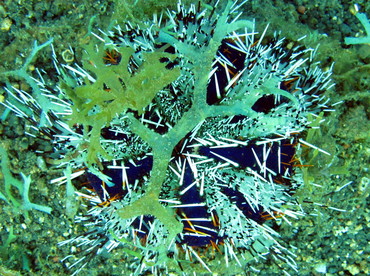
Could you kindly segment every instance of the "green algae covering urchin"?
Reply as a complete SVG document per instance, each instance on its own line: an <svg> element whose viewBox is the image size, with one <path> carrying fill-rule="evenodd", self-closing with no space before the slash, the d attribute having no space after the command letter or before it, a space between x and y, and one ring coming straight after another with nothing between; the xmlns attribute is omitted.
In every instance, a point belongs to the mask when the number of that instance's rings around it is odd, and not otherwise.
<svg viewBox="0 0 370 276"><path fill-rule="evenodd" d="M175 272L185 275L215 271L222 261L224 267L244 267L246 263L270 253L279 262L286 263L295 270L294 254L281 242L273 227L276 221L288 222L304 213L294 197L295 192L303 183L298 152L300 144L311 145L302 139L302 133L311 123L308 119L331 109L323 93L332 86L330 79L331 71L322 72L313 61L314 50L289 44L276 35L269 39L254 30L254 22L241 19L240 3L229 1L226 7L203 8L199 6L184 7L179 2L177 11L168 11L164 17L154 16L153 21L135 25L128 22L109 31L94 33L97 43L86 46L82 64L64 65L59 63L54 54L54 63L61 80L58 87L50 88L41 77L38 85L50 104L44 107L22 90L7 91L16 99L7 101L7 106L29 121L33 135L42 135L53 141L55 153L60 160L59 165L66 168L66 175L57 180L69 182L83 173L88 181L88 190L78 192L92 205L88 213L77 216L76 221L86 227L85 232L60 244L79 246L78 253L66 257L64 261L74 275L82 270L97 254L114 251L125 255L121 270L123 274L140 275L148 273L163 275Z"/></svg>

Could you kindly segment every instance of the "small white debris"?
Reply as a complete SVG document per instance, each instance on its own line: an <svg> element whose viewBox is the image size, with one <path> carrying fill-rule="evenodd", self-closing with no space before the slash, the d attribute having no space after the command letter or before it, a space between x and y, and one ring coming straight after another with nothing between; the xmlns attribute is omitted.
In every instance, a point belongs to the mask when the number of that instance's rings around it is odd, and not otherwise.
<svg viewBox="0 0 370 276"><path fill-rule="evenodd" d="M324 274L327 273L327 267L325 263L321 263L317 264L314 268L316 272Z"/></svg>

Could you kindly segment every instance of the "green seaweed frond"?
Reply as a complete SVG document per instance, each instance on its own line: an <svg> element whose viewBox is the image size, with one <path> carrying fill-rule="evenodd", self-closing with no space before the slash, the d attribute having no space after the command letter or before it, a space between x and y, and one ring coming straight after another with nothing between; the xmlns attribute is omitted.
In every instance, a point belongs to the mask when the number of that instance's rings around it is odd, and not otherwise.
<svg viewBox="0 0 370 276"><path fill-rule="evenodd" d="M29 190L31 182L31 177L27 176L22 173L21 174L23 182L14 177L11 172L10 167L10 163L8 155L4 148L0 147L1 169L3 176L4 185L3 192L0 191L0 199L4 200L13 206L15 210L23 211L26 218L29 210L33 209L44 212L50 214L52 210L52 208L34 203L31 202L29 198ZM13 190L14 188L18 190L18 191L21 196L21 200L14 195Z"/></svg>

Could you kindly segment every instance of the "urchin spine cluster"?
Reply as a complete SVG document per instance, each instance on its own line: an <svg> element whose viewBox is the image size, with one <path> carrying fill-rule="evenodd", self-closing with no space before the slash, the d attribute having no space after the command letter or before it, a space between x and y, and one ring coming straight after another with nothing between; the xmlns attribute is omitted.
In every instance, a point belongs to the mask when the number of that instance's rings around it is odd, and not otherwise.
<svg viewBox="0 0 370 276"><path fill-rule="evenodd" d="M54 59L57 72L64 80L62 85L55 88L48 87L42 77L37 83L52 106L44 107L29 94L14 88L8 91L14 98L5 105L30 122L31 129L50 138L54 143L61 160L60 165L78 169L87 166L86 173L97 194L79 194L89 199L92 206L87 214L77 217L77 222L86 225L87 232L60 244L76 244L82 248L82 257L69 263L69 267L77 267L75 273L81 270L95 254L121 247L132 263L127 266L135 276L148 270L155 274L167 273L170 268L181 270L190 260L199 263L208 273L213 270L200 254L209 246L222 254L227 266L233 263L240 265L271 250L274 256L296 268L291 252L278 242L278 234L264 222L271 220L295 218L304 212L291 196L301 184L296 153L302 140L299 135L309 124L308 115L330 110L323 92L331 87L330 72L322 72L313 62L314 51L297 46L288 49L285 41L276 36L264 43L266 30L260 37L254 32L254 22L238 19L242 14L238 10L243 3L229 2L221 14L208 10L193 5L187 10L179 3L177 12L167 12L168 19L157 18L143 27L127 24L102 35L94 34L105 45L90 48L87 56L90 66L61 65ZM144 86L149 82L161 84L149 103L142 107L130 95L130 103L122 105L122 110L107 121L100 124L98 139L102 148L95 163L88 162L89 144L98 137L92 135L97 128L88 119L86 124L68 125L69 117L78 118L79 113L99 119L104 111L120 101L114 97L115 87L109 87L102 76L117 78L120 85L122 95L131 93L127 87L128 81ZM107 70L118 68L127 76L123 79L119 76L99 74L99 65L104 59ZM90 91L101 96L94 102L87 95L78 94L98 83L103 84L99 91ZM166 66L156 71L145 62L153 57ZM167 73L179 75L168 84L161 80Z"/></svg>

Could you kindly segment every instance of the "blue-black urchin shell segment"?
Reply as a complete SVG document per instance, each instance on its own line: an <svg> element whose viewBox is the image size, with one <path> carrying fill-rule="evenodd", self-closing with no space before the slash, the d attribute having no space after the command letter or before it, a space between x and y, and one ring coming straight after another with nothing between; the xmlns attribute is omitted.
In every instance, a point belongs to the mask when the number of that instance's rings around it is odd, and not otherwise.
<svg viewBox="0 0 370 276"><path fill-rule="evenodd" d="M217 63L215 67L216 69L215 73L217 74L218 79L217 83L213 81L210 82L207 88L207 104L211 105L219 103L226 94L225 88L228 84L230 80L227 77L227 73L224 67L221 63ZM246 54L232 47L230 47L230 43L232 43L232 39L224 39L222 43L218 50L219 54L222 54L225 58L225 59L230 61L233 64L227 68L228 72L231 76L235 76L238 72L242 71L245 65ZM217 95L216 90L220 89L220 95Z"/></svg>
<svg viewBox="0 0 370 276"><path fill-rule="evenodd" d="M184 225L183 237L179 244L185 244L189 246L201 246L210 245L211 242L216 243L220 238L218 234L219 227L212 222L210 213L207 206L196 206L189 208L178 208L177 213L182 220ZM180 195L180 202L185 205L196 204L200 202L204 202L204 198L200 194L199 190L196 186L191 184L195 181L190 165L186 162L185 168L183 185L179 188L182 190L187 189L186 193ZM198 218L205 218L205 220L195 221ZM197 233L197 229L202 229L198 231L198 235L191 235Z"/></svg>
<svg viewBox="0 0 370 276"><path fill-rule="evenodd" d="M106 185L103 181L94 174L90 173L87 173L87 177L90 187L96 192L100 199L104 202L112 198L115 200L119 200L127 194L128 190L125 186L129 183L125 183L125 179L131 183L134 183L141 180L145 175L148 175L152 167L153 161L152 157L147 157L135 162L135 164L129 163L125 164L125 171L120 168L112 165L112 162L105 162L102 164L105 168L101 171L112 180L111 181L115 185L111 186ZM141 187L137 187L138 189Z"/></svg>
<svg viewBox="0 0 370 276"><path fill-rule="evenodd" d="M254 221L259 224L261 224L265 223L265 222L269 216L268 215L265 211L262 206L258 206L258 208L253 209L248 203L245 199L245 197L242 193L237 190L227 187L223 187L222 189L221 187L221 192L229 198L232 203L236 205L239 210L245 215L245 217Z"/></svg>
<svg viewBox="0 0 370 276"><path fill-rule="evenodd" d="M248 145L236 147L224 148L214 148L210 149L209 147L202 146L198 148L198 153L205 156L213 158L219 161L223 160L220 156L228 159L238 164L240 169L248 168L256 172L262 176L267 172L261 169L261 165L255 160L265 160L264 168L267 168L272 179L275 183L282 184L286 186L291 186L291 179L285 176L290 176L294 174L294 169L297 161L295 159L297 141L283 138L280 143L271 143L268 147L269 155L268 153L269 158L265 159L266 151L266 145L260 144L258 140L249 141Z"/></svg>

